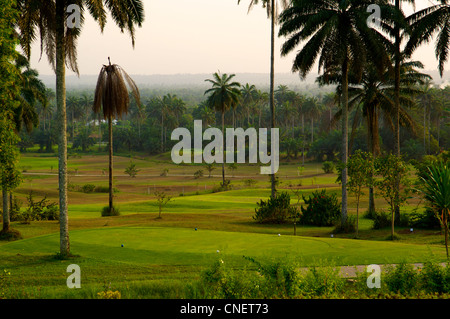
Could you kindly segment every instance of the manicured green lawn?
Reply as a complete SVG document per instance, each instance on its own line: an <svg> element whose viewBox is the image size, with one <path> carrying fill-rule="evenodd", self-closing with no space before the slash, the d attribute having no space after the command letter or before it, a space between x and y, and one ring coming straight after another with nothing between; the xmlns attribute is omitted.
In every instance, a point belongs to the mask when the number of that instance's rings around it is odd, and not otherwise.
<svg viewBox="0 0 450 319"><path fill-rule="evenodd" d="M13 221L12 226L21 232L24 239L13 242L0 242L0 270L7 269L12 273L8 279L10 297L31 298L96 297L96 293L108 285L130 292L127 296L166 297L178 297L173 292L184 288L186 283L199 277L201 272L219 258L238 269L250 266L244 256L262 260L285 258L298 262L299 266L310 266L325 260L335 265L380 264L408 262L445 261L445 250L440 233L416 230L413 234L401 228L400 241L388 241L389 229L372 230L373 221L362 217L367 205L367 196L361 199L359 226L360 239L353 239L354 234L338 234L331 238L333 227L318 227L297 225L297 236L293 236L293 224L264 225L256 223L252 218L257 202L270 196L269 178L258 174L258 166L240 166L231 180L234 190L212 193L212 187L217 186L221 180L219 166L213 173L215 177L209 178L206 169L202 178L194 180L193 172L203 167L197 166L167 164L165 155L149 158L132 159L141 170L137 178L123 177L123 170L130 163L130 158L117 156L115 168L117 192L114 199L122 216L101 218L100 211L108 203L108 193L69 192L69 221L71 252L76 256L67 260L54 258L59 249L59 224L53 221L35 221L28 225ZM328 192L340 193L340 186L335 184L336 174L323 174L319 163L308 163L300 177L297 173L298 163L293 162L280 165L279 177L280 181L279 190L290 192L292 205L304 203L292 192L298 188L304 197L325 186ZM101 169L108 167L105 155L84 156L69 158L70 183L80 186L88 183L107 186L107 176L102 176ZM24 175L24 183L14 192L21 199L32 189L37 201L46 194L49 200L57 202L57 176ZM57 158L40 154L22 156L20 166L27 172L57 173ZM70 291L66 288L67 266L72 263L80 265L82 272L82 290ZM157 219L158 209L153 192L156 188L167 192L174 197L163 210L161 219ZM355 214L355 199L349 197L349 214ZM244 184L251 177L257 182L250 188ZM169 168L169 177L158 176L164 168ZM415 202L403 207L409 211L417 207ZM386 207L382 199L377 199L377 208ZM72 173L76 167L80 176ZM167 289L171 291L169 295L163 295Z"/></svg>

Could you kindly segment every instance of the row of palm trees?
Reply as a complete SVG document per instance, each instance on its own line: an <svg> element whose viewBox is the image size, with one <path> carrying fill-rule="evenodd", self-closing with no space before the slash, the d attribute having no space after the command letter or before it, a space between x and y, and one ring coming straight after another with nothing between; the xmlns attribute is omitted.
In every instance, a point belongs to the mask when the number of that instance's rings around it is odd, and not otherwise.
<svg viewBox="0 0 450 319"><path fill-rule="evenodd" d="M350 0L346 1L328 0L304 0L280 1L284 9L278 20L275 0L251 0L249 8L260 3L266 8L271 22L271 51L269 105L271 112L271 127L275 127L274 68L274 52L275 22L281 22L279 35L288 37L281 50L282 55L287 55L303 43L295 58L292 70L299 73L303 78L309 72L317 59L326 81L328 75L338 72L340 76L340 103L342 110L342 160L345 164L348 154L348 139L349 75L353 74L360 81L368 61L372 61L377 71L388 69L394 73L393 109L395 134L395 153L399 156L401 62L412 54L416 48L438 33L436 50L441 76L448 57L449 36L448 38L450 6L444 0L409 17L405 17L400 9L400 0L395 0L393 6L388 0ZM65 0L43 2L39 0L17 0L17 8L20 15L17 23L21 45L27 57L31 55L31 44L39 33L41 45L56 73L56 101L58 118L59 146L60 245L60 253L67 256L70 252L67 210L67 161L65 71L66 66L78 74L76 47L76 42L81 33L84 16L80 28L67 28L65 24L67 16L67 6L74 3ZM81 15L88 13L98 22L101 31L105 27L108 11L121 30L129 32L134 46L135 36L135 28L141 26L144 19L143 1L138 0L116 1L101 1L77 0L75 3L81 7ZM365 9L374 3L380 6L382 15L381 29L370 29L366 22L369 14ZM346 221L347 211L347 170L342 170L342 220ZM231 80L223 77L211 80L213 88L217 89L217 83ZM211 90L209 104L215 106L219 103ZM224 105L230 106L237 102L231 95L229 100L223 100ZM272 196L275 196L275 177L272 173ZM409 38L405 50L401 51L401 41ZM238 89L233 85L233 91Z"/></svg>
<svg viewBox="0 0 450 319"><path fill-rule="evenodd" d="M402 72L407 66L407 60L418 46L427 41L438 31L436 52L439 62L439 70L442 77L450 40L448 36L450 6L445 1L416 13L409 17L405 17L401 8L400 0L395 0L393 4L389 1L382 0L378 1L352 0L347 1L325 0L293 0L290 5L280 16L281 25L279 35L287 37L281 50L283 56L295 50L301 44L303 45L296 55L291 69L304 77L309 73L317 60L322 76L322 82L326 84L332 83L332 77L338 84L342 121L342 161L344 165L341 178L342 184L342 222L345 223L347 218L347 172L346 166L348 155L348 113L350 104L349 93L349 85L351 78L360 85L366 69L380 78L382 83L392 82L392 120L394 131L394 154L400 157L400 124L408 120L402 115ZM369 15L367 8L373 4L379 5L381 12L379 29L370 27L367 22ZM402 40L409 39L403 51L401 50ZM389 79L379 77L386 72L390 75ZM399 206L395 207L397 219L399 217ZM403 74L403 78L409 80L408 75ZM396 188L400 187L398 182Z"/></svg>

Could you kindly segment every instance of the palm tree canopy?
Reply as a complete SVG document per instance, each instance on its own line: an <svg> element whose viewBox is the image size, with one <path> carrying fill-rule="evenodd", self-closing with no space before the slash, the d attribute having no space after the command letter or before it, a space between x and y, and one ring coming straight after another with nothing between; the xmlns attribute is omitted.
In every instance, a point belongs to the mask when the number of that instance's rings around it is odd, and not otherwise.
<svg viewBox="0 0 450 319"><path fill-rule="evenodd" d="M212 83L212 88L205 91L205 94L210 94L207 99L207 104L212 108L223 113L227 110L234 107L239 103L239 99L241 95L241 91L240 90L241 84L237 82L232 82L233 77L234 79L235 74L227 75L226 73L222 75L216 72L213 76L213 79L206 79L205 81Z"/></svg>
<svg viewBox="0 0 450 319"><path fill-rule="evenodd" d="M443 76L444 68L444 64L448 61L450 45L450 4L445 0L440 0L441 4L434 5L419 11L408 17L407 22L410 26L411 30L411 36L405 48L405 52L409 57L413 52L413 51L423 43L429 43L437 33L435 51L436 58L438 59L438 69L441 77Z"/></svg>
<svg viewBox="0 0 450 319"><path fill-rule="evenodd" d="M125 113L127 115L130 103L127 85L128 84L137 103L140 107L140 96L138 88L130 76L119 66L109 62L109 65L105 65L101 68L96 87L94 97L93 109L94 113L99 113L103 108L103 115L105 119L117 117L121 117Z"/></svg>
<svg viewBox="0 0 450 319"><path fill-rule="evenodd" d="M291 52L302 42L306 42L294 59L292 71L299 72L302 78L306 77L318 58L319 73L322 69L326 72L334 65L342 65L345 60L349 61L356 75L361 76L365 64L370 58L380 66L387 64L388 58L386 51L388 43L383 35L378 31L369 27L367 21L369 14L366 9L371 3L380 5L386 23L382 24L382 29L389 30L391 17L398 15L392 6L388 5L387 1L359 0L340 1L336 0L293 0L291 5L280 16L281 27L278 35L288 37L281 49L283 57Z"/></svg>
<svg viewBox="0 0 450 319"><path fill-rule="evenodd" d="M133 48L135 43L135 25L141 27L144 20L144 12L142 0L123 0L119 1L103 0L48 0L44 1L40 0L17 0L17 7L20 14L17 24L20 44L28 60L31 55L31 45L36 40L39 34L40 39L41 55L45 52L49 62L55 70L56 64L56 1L64 1L66 9L71 4L79 5L80 11L80 26L73 28L65 28L65 55L67 67L79 75L76 46L85 18L85 13L87 10L99 25L102 33L106 24L107 10L109 12L116 25L120 28L121 32L128 31L131 37ZM70 14L70 10L67 14L67 18Z"/></svg>
<svg viewBox="0 0 450 319"><path fill-rule="evenodd" d="M422 191L426 200L432 205L432 208L442 213L443 213L445 209L448 215L450 208L450 168L447 163L439 162L428 167L428 175L424 177L425 176L419 176L422 186Z"/></svg>
<svg viewBox="0 0 450 319"><path fill-rule="evenodd" d="M248 8L248 12L250 12L252 8L260 3L262 4L263 8L265 8L267 13L267 17L269 18L271 17L272 1L270 0L251 0ZM287 0L279 0L281 1L276 1L275 6L275 17L279 17L279 5L281 5L282 9L284 9L288 7L289 1ZM241 0L238 0L238 4L240 4ZM274 21L275 23L278 21Z"/></svg>

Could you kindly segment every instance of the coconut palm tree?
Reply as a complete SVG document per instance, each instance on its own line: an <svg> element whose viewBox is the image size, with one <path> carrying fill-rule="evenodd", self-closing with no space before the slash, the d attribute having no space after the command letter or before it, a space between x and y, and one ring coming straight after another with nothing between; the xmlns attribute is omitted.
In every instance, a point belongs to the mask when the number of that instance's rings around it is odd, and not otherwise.
<svg viewBox="0 0 450 319"><path fill-rule="evenodd" d="M16 125L16 131L20 131L23 125L26 129L30 133L33 128L38 126L39 121L38 114L36 110L36 106L39 102L44 109L48 107L47 90L43 82L39 78L38 72L30 67L30 64L26 57L18 53L16 57L15 64L18 70L20 79L20 94L18 97L20 103L18 108L14 109L14 118Z"/></svg>
<svg viewBox="0 0 450 319"><path fill-rule="evenodd" d="M303 111L306 115L307 114L310 119L311 123L311 143L314 143L314 120L319 118L322 113L323 109L323 104L321 104L318 98L314 96L312 97L307 98L303 105Z"/></svg>
<svg viewBox="0 0 450 319"><path fill-rule="evenodd" d="M207 128L210 125L214 123L215 123L215 113L207 104L205 100L198 105L200 112L199 112L202 122L203 128Z"/></svg>
<svg viewBox="0 0 450 319"><path fill-rule="evenodd" d="M70 254L70 248L68 226L67 176L67 146L66 129L65 74L66 66L78 74L77 55L77 40L80 36L86 11L90 14L99 25L102 33L106 24L108 10L113 20L122 31L128 31L131 37L133 48L135 41L135 26L141 27L144 19L143 0L126 0L108 1L78 0L74 1L56 0L47 1L35 0L17 0L17 8L20 15L18 19L17 26L21 46L27 58L31 57L31 46L39 33L41 49L45 51L46 55L56 74L56 98L59 139L58 153L59 179L60 235L60 254L64 256ZM68 17L68 7L71 3L79 6L80 24L74 28L70 28L65 25Z"/></svg>
<svg viewBox="0 0 450 319"><path fill-rule="evenodd" d="M292 71L299 72L301 77L305 78L319 56L319 73L322 69L326 74L337 67L341 69L342 75L340 83L342 90L342 129L343 133L342 148L342 158L343 166L341 179L342 183L342 222L345 223L347 219L347 172L346 165L348 154L348 86L349 71L352 70L357 77L361 78L365 63L371 58L375 61L380 68L387 63L388 57L385 51L385 38L378 32L367 25L368 14L366 10L369 5L375 3L381 6L385 13L391 8L384 1L351 0L347 1L329 0L293 0L291 6L282 13L280 17L281 26L279 35L288 37L282 47L281 52L283 56L291 52L301 43L306 42L294 59Z"/></svg>
<svg viewBox="0 0 450 319"><path fill-rule="evenodd" d="M213 79L206 79L205 81L212 83L212 88L205 91L205 94L210 94L207 99L207 105L212 108L221 113L221 117L223 140L223 148L225 145L225 129L224 125L225 117L224 119L225 112L231 108L235 107L239 102L241 94L240 87L241 87L240 83L236 82L232 82L232 80L235 76L235 74L221 74L217 72L213 74ZM222 186L226 186L225 179L225 173L224 160L222 160L222 175L223 179Z"/></svg>
<svg viewBox="0 0 450 319"><path fill-rule="evenodd" d="M130 89L139 107L140 105L140 96L139 91L135 83L129 75L119 66L115 64L111 64L109 57L108 58L109 64L102 67L99 74L94 95L93 112L97 114L102 111L104 119L108 119L109 139L109 213L112 214L114 210L113 201L113 123L113 119L117 117L121 118L123 114L127 114L129 109L130 102L127 84Z"/></svg>
<svg viewBox="0 0 450 319"><path fill-rule="evenodd" d="M254 107L257 91L255 85L251 85L247 83L241 88L241 96L242 94L241 103L242 105L247 114L247 125L249 128L250 124L250 115L253 105Z"/></svg>
<svg viewBox="0 0 450 319"><path fill-rule="evenodd" d="M251 0L248 9L249 12L256 4L257 6L260 2L267 11L267 16L271 22L271 46L270 69L270 80L269 101L269 105L271 113L271 128L275 128L275 112L274 89L274 58L275 36L275 26L278 22L279 15L278 8L281 4L282 9L287 9L289 1L285 0L275 1L277 0ZM275 198L276 192L276 183L275 174L271 174L271 196ZM240 4L240 0L238 0L238 4Z"/></svg>
<svg viewBox="0 0 450 319"><path fill-rule="evenodd" d="M430 42L434 38L436 42L435 49L435 54L438 61L438 69L441 77L443 76L444 66L449 57L450 39L449 33L450 27L450 5L447 0L439 0L440 3L435 5L430 6L413 14L407 18L407 22L410 26L411 30L411 36L405 48L405 54L409 56L422 44Z"/></svg>

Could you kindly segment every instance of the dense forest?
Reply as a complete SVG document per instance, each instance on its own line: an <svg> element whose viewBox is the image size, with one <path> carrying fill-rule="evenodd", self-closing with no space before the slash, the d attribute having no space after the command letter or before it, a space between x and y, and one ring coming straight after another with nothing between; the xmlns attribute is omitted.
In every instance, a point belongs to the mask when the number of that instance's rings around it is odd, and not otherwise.
<svg viewBox="0 0 450 319"><path fill-rule="evenodd" d="M220 126L220 113L210 108L206 102L206 96L201 88L168 88L166 94L160 90L145 88L140 90L141 102L140 107L132 97L129 113L115 121L113 129L115 151L124 152L141 153L151 155L169 151L176 142L170 139L171 131L178 127L185 127L193 131L193 120L202 120L204 127L213 126ZM337 161L340 157L341 124L337 94L328 90L313 96L307 91L299 92L291 89L285 85L280 85L275 89L276 122L280 130L280 150L284 158L311 161ZM410 96L404 108L404 118L408 120L401 123L401 150L405 159L418 159L427 154L435 154L450 148L450 128L446 111L450 103L450 87L440 88L428 79L415 87L415 94ZM91 89L73 89L68 92L66 100L67 110L69 152L105 151L107 146L108 136L107 124L101 115L95 115L92 110L94 88ZM235 107L225 113L225 123L228 127L257 128L270 128L269 93L247 83L241 85L241 94L239 102ZM53 152L57 142L55 92L48 88L45 92L47 102L45 108L41 102L36 103L38 125L33 131L21 130L20 150L24 152L37 143L40 147L39 152ZM369 151L370 146L369 133L373 128L374 117L367 113L364 86L351 86L349 122L351 126L349 137L349 148L352 152L358 149ZM388 107L381 107L376 112L376 121L379 151L393 150L392 117Z"/></svg>

